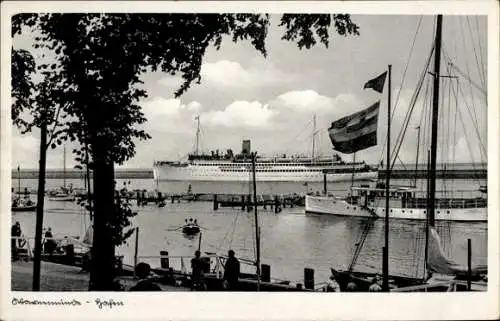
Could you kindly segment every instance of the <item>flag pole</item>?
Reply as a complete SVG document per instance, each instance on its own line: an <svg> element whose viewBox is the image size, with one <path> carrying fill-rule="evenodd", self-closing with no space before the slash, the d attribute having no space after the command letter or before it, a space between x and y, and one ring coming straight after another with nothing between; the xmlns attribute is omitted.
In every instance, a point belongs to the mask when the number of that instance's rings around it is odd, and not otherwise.
<svg viewBox="0 0 500 321"><path fill-rule="evenodd" d="M383 257L383 291L389 292L389 284L388 280L389 274L389 211L390 175L390 134L391 112L391 73L392 65L388 65L388 109L387 140L387 145L386 168L386 184L385 188L386 192L385 221L385 243Z"/></svg>

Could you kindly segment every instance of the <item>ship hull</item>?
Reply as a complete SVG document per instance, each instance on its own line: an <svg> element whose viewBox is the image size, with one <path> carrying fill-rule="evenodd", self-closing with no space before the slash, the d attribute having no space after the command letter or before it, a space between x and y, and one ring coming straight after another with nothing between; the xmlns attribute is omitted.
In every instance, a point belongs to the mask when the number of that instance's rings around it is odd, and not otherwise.
<svg viewBox="0 0 500 321"><path fill-rule="evenodd" d="M305 213L344 216L381 218L385 218L385 207L367 207L349 204L346 200L339 198L328 196L311 196L307 195L305 199ZM435 220L443 221L480 222L487 222L487 208L478 203L478 207L460 208L436 208L435 213ZM426 208L412 208L396 207L390 206L389 218L394 219L421 220L426 221Z"/></svg>
<svg viewBox="0 0 500 321"><path fill-rule="evenodd" d="M155 166L153 169L154 175L154 179L158 181L186 181L190 182L199 181L213 181L236 182L248 182L251 176L251 171L221 171L216 168L212 169L201 169L194 166L177 167L171 166ZM297 171L256 171L256 180L260 182L323 182L324 176L321 171L310 172L304 171L303 172ZM365 180L373 180L378 178L378 171L368 171L356 172L353 177L352 172L338 173L327 174L327 182L338 182L356 180L354 181Z"/></svg>

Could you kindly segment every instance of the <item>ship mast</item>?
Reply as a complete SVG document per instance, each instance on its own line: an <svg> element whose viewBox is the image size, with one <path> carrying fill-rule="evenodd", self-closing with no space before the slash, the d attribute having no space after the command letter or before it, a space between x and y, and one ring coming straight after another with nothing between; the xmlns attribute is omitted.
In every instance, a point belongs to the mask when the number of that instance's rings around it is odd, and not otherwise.
<svg viewBox="0 0 500 321"><path fill-rule="evenodd" d="M199 152L199 145L200 127L200 118L198 114L195 118L195 119L197 122L196 138L195 143L195 155L198 156Z"/></svg>
<svg viewBox="0 0 500 321"><path fill-rule="evenodd" d="M63 187L66 188L66 148L64 144L63 149Z"/></svg>
<svg viewBox="0 0 500 321"><path fill-rule="evenodd" d="M315 152L315 143L317 131L316 128L316 114L314 114L313 119L313 127L312 144L312 162L314 162Z"/></svg>

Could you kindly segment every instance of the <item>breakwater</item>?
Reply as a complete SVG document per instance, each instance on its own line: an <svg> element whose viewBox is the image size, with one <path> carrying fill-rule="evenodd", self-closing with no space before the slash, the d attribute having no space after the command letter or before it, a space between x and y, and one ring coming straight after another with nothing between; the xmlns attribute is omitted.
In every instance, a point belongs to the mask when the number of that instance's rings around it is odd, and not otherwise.
<svg viewBox="0 0 500 321"><path fill-rule="evenodd" d="M436 170L436 179L487 179L487 169L455 169L453 170ZM393 179L426 179L428 176L428 171L424 170L404 170L398 169L393 171L392 169L390 177ZM381 179L385 179L386 175L386 170L378 170L378 177Z"/></svg>
<svg viewBox="0 0 500 321"><path fill-rule="evenodd" d="M483 167L481 168L467 168L440 170L436 170L436 177L439 179L487 179L487 169ZM115 179L152 179L154 178L152 169L115 169ZM46 179L83 179L85 176L85 171L72 169L66 170L66 171L58 169L48 169L46 173ZM427 178L427 171L419 169L418 171L407 169L393 169L391 172L391 178L396 179L411 179L415 178L419 179L423 179ZM29 170L12 170L12 179L38 179L38 170ZM386 175L386 170L379 170L379 178L384 179ZM92 178L92 171L90 174Z"/></svg>
<svg viewBox="0 0 500 321"><path fill-rule="evenodd" d="M115 169L115 179L153 179L153 169ZM47 169L46 174L46 179L82 179L86 176L86 171L73 169L68 169L65 171L61 169ZM17 170L12 170L12 179L38 179L38 170L22 169L18 172ZM90 175L91 179L93 175L91 170Z"/></svg>

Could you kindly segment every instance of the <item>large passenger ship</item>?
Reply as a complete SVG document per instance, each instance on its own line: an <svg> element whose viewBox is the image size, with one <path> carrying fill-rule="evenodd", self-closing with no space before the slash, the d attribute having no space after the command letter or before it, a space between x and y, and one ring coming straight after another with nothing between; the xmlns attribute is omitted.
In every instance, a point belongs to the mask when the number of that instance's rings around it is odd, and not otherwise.
<svg viewBox="0 0 500 321"><path fill-rule="evenodd" d="M328 169L327 181L369 180L377 178L378 172L363 162L349 163L343 162L337 154L328 158L324 157L318 158L294 157L265 158L257 156L256 163L256 181L317 182L323 181L323 171ZM190 155L187 162L160 161L155 163L153 169L155 180L182 181L248 181L251 173L251 159L249 154L232 155L230 151L224 155Z"/></svg>
<svg viewBox="0 0 500 321"><path fill-rule="evenodd" d="M280 157L266 157L257 155L256 162L256 180L268 182L321 182L324 178L323 172L328 170L327 180L331 182L368 180L377 179L378 175L377 169L369 166L364 162L344 162L339 155L335 154L329 157L322 156L314 158L314 153L311 157L281 155ZM251 173L251 140L243 140L241 153L235 154L230 148L223 154L213 150L210 154L199 154L196 149L194 153L188 155L187 161L158 161L154 163L153 169L155 181L248 181ZM197 130L197 142L198 140L199 130ZM198 122L199 129L199 117Z"/></svg>

